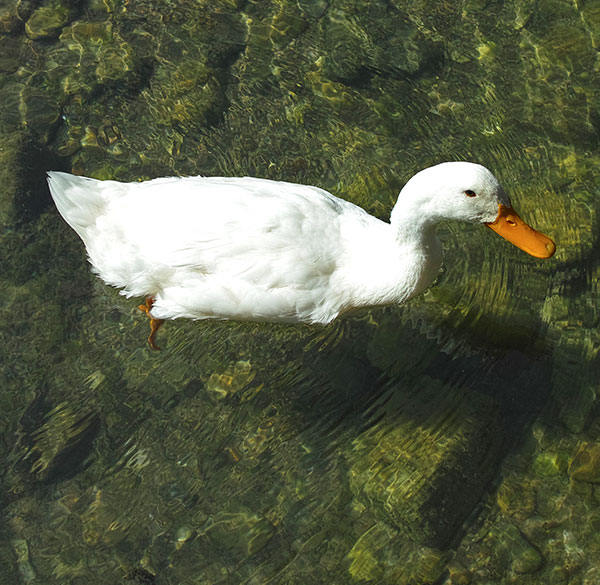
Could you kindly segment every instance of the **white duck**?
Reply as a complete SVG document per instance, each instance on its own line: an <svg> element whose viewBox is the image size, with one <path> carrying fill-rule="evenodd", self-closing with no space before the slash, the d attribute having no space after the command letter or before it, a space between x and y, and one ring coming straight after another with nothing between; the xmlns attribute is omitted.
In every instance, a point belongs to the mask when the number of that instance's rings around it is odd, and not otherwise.
<svg viewBox="0 0 600 585"><path fill-rule="evenodd" d="M442 248L434 230L441 220L451 219L483 223L534 257L549 258L556 251L553 241L525 224L511 207L509 199L492 173L481 165L465 162L447 162L420 171L403 187L388 223L371 216L364 210L317 187L253 178L164 178L132 183L96 180L58 172L48 172L51 194L61 215L83 240L94 271L108 284L121 288L125 296L147 296L146 305L139 306L151 317L150 346L157 348L153 337L162 320L182 317L319 323L327 324L343 313L357 307L401 303L431 286L442 262Z"/></svg>

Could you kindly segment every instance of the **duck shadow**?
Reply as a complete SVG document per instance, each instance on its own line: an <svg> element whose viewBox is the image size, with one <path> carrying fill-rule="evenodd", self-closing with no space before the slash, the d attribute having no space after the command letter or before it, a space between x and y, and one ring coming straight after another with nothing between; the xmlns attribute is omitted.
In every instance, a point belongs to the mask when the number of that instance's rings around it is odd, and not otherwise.
<svg viewBox="0 0 600 585"><path fill-rule="evenodd" d="M292 406L302 424L299 433L311 439L314 460L325 460L334 452L342 453L352 495L378 518L397 527L400 532L420 544L442 548L450 547L460 539L463 525L476 508L485 492L497 477L500 463L525 437L531 424L546 402L550 391L550 364L531 347L490 347L456 356L441 351L437 339L430 339L408 323L395 335L397 358L386 371L373 366L369 343L355 343L369 333L362 331L344 338L330 351L310 351L304 358L314 375L292 390Z"/></svg>

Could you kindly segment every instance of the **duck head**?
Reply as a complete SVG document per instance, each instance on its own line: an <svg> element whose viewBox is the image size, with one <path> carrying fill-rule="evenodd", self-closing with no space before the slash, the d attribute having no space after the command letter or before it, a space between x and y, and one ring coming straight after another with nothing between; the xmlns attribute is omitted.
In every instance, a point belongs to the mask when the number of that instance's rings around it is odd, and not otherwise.
<svg viewBox="0 0 600 585"><path fill-rule="evenodd" d="M523 221L512 207L508 197L495 177L488 169L478 164L466 162L446 162L420 171L410 179L402 190L392 213L392 223L401 218L404 230L411 219L422 227L433 226L443 219L459 220L474 223L482 223L522 250L537 258L549 258L555 253L555 245L552 240Z"/></svg>

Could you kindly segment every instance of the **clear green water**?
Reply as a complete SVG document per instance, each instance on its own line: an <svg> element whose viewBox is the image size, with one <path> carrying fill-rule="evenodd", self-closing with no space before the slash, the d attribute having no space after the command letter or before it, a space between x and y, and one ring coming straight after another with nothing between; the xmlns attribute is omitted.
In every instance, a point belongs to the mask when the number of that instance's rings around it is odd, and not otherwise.
<svg viewBox="0 0 600 585"><path fill-rule="evenodd" d="M109 0L30 2L5 1L0 7L0 282L0 439L3 461L0 484L0 582L28 584L419 584L434 583L591 585L600 581L600 412L598 408L598 222L600 171L600 4L552 0L505 2L201 1L146 2ZM557 241L557 256L544 263L531 258L477 226L443 225L445 266L434 288L404 306L364 311L324 328L226 323L169 322L160 330L161 353L146 348L147 319L128 301L90 275L82 245L52 207L44 183L44 171L56 167L97 177L130 180L166 175L251 175L319 185L386 219L400 187L415 171L443 160L479 161L497 173L522 216Z"/></svg>

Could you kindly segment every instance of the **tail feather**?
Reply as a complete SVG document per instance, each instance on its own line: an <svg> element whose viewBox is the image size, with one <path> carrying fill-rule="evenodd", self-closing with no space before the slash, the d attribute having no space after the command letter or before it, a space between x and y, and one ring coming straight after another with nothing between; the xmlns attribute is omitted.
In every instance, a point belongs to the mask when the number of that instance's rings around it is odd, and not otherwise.
<svg viewBox="0 0 600 585"><path fill-rule="evenodd" d="M50 192L60 214L71 227L83 238L86 231L90 226L94 225L97 217L102 214L106 201L101 188L103 181L77 176L62 172L51 171L47 173Z"/></svg>

